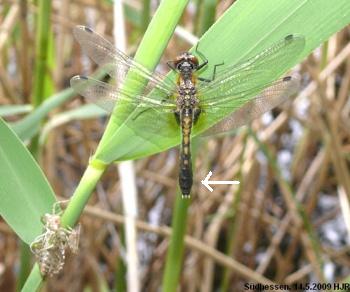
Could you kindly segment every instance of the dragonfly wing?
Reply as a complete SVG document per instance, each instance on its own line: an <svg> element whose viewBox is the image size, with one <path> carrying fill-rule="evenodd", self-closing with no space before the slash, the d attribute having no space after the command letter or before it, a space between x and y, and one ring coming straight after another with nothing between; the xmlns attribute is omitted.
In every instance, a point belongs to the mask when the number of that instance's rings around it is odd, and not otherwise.
<svg viewBox="0 0 350 292"><path fill-rule="evenodd" d="M89 101L96 104L109 112L112 112L115 102L124 101L138 108L130 109L128 107L126 111L119 111L117 115L113 116L112 122L116 123L119 129L125 126L133 131L135 135L143 137L146 143L152 143L160 149L163 147L164 139L170 144L174 143L173 141L179 139L180 133L174 114L176 107L174 97L177 87L173 80L160 74L151 72L146 68L115 48L112 44L86 27L79 26L74 29L75 37L83 49L83 51L111 76L117 78L117 86L112 86L90 78L74 77L71 81L72 87ZM135 89L133 92L125 89ZM163 139L156 139L156 137L163 137Z"/></svg>
<svg viewBox="0 0 350 292"><path fill-rule="evenodd" d="M198 91L203 101L209 104L215 105L221 102L225 103L231 100L238 93L253 89L260 90L265 89L268 85L291 66L288 64L294 64L296 58L299 56L305 45L305 39L303 36L289 35L281 41L266 49L257 55L243 62L230 66L217 74L216 78L212 82L202 83L198 86Z"/></svg>
<svg viewBox="0 0 350 292"><path fill-rule="evenodd" d="M270 109L290 95L293 90L287 88L294 88L296 82L294 78L281 79L280 81L272 82L293 65L305 46L305 41L304 37L295 35L289 35L282 40L248 60L229 67L218 73L216 78L212 82L202 83L198 85L198 95L200 99L200 106L205 114L201 115L197 123L196 129L197 133L201 132L205 130L205 125L214 124L228 117L226 121L227 126L220 126L224 129L237 127L265 112ZM237 122L242 116L246 116L242 122ZM260 94L264 89L268 89L264 94ZM243 109L234 114L241 106Z"/></svg>
<svg viewBox="0 0 350 292"><path fill-rule="evenodd" d="M176 105L174 101L169 99L163 92L154 92L159 94L155 97L151 94L147 96L139 94L134 94L124 89L118 88L101 81L88 77L78 75L73 77L70 82L73 89L88 101L94 103L106 111L112 114L116 102L125 101L129 104L144 108L153 108L165 113L174 112ZM160 94L163 93L163 96Z"/></svg>
<svg viewBox="0 0 350 292"><path fill-rule="evenodd" d="M285 101L293 94L297 92L300 82L299 78L289 76L272 83L268 88L264 89L261 93L228 116L204 132L201 136L207 136L227 132L244 125L257 118L264 113L272 109ZM210 113L212 109L206 109L203 114Z"/></svg>
<svg viewBox="0 0 350 292"><path fill-rule="evenodd" d="M81 46L84 52L97 64L112 77L117 78L118 84L122 84L126 76L131 68L134 73L133 78L138 80L139 82L147 80L148 84L143 90L143 94L146 95L155 88L156 88L165 92L169 95L173 92L176 85L171 79L158 73L149 71L148 69L134 61L134 60L116 48L108 41L104 38L87 27L83 26L76 26L73 31L74 36Z"/></svg>
<svg viewBox="0 0 350 292"><path fill-rule="evenodd" d="M124 126L132 130L136 135L141 137L146 141L160 147L162 146L161 141L158 146L158 139L154 139L159 136L171 138L170 133L177 133L178 126L174 114L176 107L175 99L168 99L165 95L163 91L153 91L146 96L132 93L97 80L88 77L76 76L71 79L71 85L75 91L84 96L86 100L97 105L109 113L113 113L113 109L116 103L126 101L125 103L130 104L136 108L131 111L126 110L117 112L119 113L110 120L119 126L118 127ZM163 96L158 94L163 93Z"/></svg>

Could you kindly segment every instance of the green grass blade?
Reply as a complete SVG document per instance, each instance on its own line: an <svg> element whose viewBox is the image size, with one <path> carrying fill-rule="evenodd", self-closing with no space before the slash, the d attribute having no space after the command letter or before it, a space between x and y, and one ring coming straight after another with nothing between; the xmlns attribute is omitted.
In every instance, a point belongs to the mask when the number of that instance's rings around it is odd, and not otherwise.
<svg viewBox="0 0 350 292"><path fill-rule="evenodd" d="M40 123L41 123L42 119L46 117L50 111L58 107L70 99L75 95L74 91L70 88L68 88L54 95L47 99L39 106L32 112L24 118L19 121L15 123L11 124L11 126L16 133L22 140L26 140L31 138L38 133Z"/></svg>
<svg viewBox="0 0 350 292"><path fill-rule="evenodd" d="M51 212L53 203L55 202L55 197L53 191L41 170L29 152L15 134L6 124L3 120L0 119L0 135L1 139L0 148L0 214L22 240L28 244L32 242L36 236L42 232L41 216L45 213Z"/></svg>
<svg viewBox="0 0 350 292"><path fill-rule="evenodd" d="M209 59L209 65L201 77L211 77L213 65L225 62L224 67L246 59L258 53L292 33L303 35L306 40L305 48L298 58L293 60L275 76L275 80L279 75L304 58L313 50L332 35L350 22L350 1L346 0L331 1L325 0L309 0L297 1L281 0L253 1L237 1L203 36L200 41L200 51ZM180 143L180 133L173 118L164 118L158 132L151 137L145 138L138 134L146 131L145 125L150 125L154 124L155 115L153 111L144 112L137 120L137 130L128 128L126 118L130 112L126 112L121 106L112 118L118 126L111 126L106 130L105 136L96 153L96 158L108 164L114 160L124 160L135 159L163 151ZM144 55L147 61L141 63L152 69L159 58L163 48L157 48L157 44L164 35L154 29L150 38L154 44L148 48ZM209 128L216 121L211 121L203 125L203 129ZM166 18L162 25L167 26ZM158 115L156 121L163 118ZM135 58L139 61L138 54Z"/></svg>
<svg viewBox="0 0 350 292"><path fill-rule="evenodd" d="M75 120L83 120L106 116L106 112L100 108L93 104L85 104L80 107L65 111L51 117L49 121L44 125L40 134L39 140L39 144L43 144L47 137L47 135L57 127L58 127Z"/></svg>
<svg viewBox="0 0 350 292"><path fill-rule="evenodd" d="M29 140L38 133L40 125L43 119L47 116L49 112L59 107L63 104L68 101L76 95L72 88L68 88L49 97L27 116L17 122L11 124L11 126L18 136L23 140ZM93 75L94 78L98 79L102 78L106 74L101 70L97 70Z"/></svg>
<svg viewBox="0 0 350 292"><path fill-rule="evenodd" d="M4 105L0 106L0 117L6 117L14 115L23 114L31 112L33 109L32 105L26 104L22 105Z"/></svg>

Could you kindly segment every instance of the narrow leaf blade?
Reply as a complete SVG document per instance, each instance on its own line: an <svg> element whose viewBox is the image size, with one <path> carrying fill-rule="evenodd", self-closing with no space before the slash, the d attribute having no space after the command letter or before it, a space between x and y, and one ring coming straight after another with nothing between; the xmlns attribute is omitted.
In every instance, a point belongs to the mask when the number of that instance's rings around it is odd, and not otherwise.
<svg viewBox="0 0 350 292"><path fill-rule="evenodd" d="M45 213L50 212L55 201L54 193L40 168L29 152L19 139L3 120L0 119L0 210L0 214L23 241L29 244L42 231L41 216Z"/></svg>

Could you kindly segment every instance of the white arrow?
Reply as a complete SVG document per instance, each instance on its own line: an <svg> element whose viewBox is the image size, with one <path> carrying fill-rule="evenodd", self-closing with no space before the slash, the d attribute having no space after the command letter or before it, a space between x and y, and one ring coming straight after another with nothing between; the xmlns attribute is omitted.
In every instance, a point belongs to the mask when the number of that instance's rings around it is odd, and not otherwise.
<svg viewBox="0 0 350 292"><path fill-rule="evenodd" d="M221 185L226 184L233 185L237 185L241 182L237 181L211 181L208 179L212 176L212 172L210 170L209 172L205 179L200 182L211 192L213 192L213 188L209 186L211 185L209 184L214 185Z"/></svg>

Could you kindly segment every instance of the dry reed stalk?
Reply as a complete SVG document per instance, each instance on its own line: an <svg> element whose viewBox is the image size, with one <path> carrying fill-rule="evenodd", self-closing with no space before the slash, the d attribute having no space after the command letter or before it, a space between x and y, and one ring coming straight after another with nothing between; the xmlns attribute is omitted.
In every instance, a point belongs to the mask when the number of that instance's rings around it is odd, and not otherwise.
<svg viewBox="0 0 350 292"><path fill-rule="evenodd" d="M274 120L266 126L258 122L253 122L253 127L258 133L259 140L277 161L282 151L290 156L290 163L278 163L278 170L271 167L259 146L243 129L236 136L208 140L196 163L196 181L205 176L209 169L215 169L214 175L223 180L234 179L241 173L242 179L240 189L219 187L211 195L199 185L195 186L196 196L189 210L188 232L185 240L186 248L181 287L182 291L201 291L201 288L218 287L217 281L224 267L228 270L229 287L238 292L243 282L276 283L295 283L306 282L315 277L321 282L324 278L324 271L320 265L319 258L335 267L334 280L343 280L349 268L349 247L344 243L349 233L349 227L344 231L334 230L340 241L332 242L326 238L326 225L348 218L348 202L350 191L349 156L350 150L349 96L350 80L349 26L330 41L326 62L316 55L301 66L301 73L309 79L293 103L293 111L274 111ZM55 291L54 287L83 287L86 278L96 290L103 281L111 286L117 269L114 263L123 258L123 247L118 243L120 230L126 219L121 214L120 181L116 179L115 168L106 173L93 198L82 219L83 231L81 253L78 262L82 268L75 275L77 260L68 261L62 280L51 279L47 286L50 291ZM141 265L141 285L153 291L159 287L171 230L169 226L174 199L172 190L176 184L177 164L177 152L170 150L135 162L137 183L140 192L139 219L136 223L144 249L141 256L146 258ZM25 2L8 1L13 4L0 26L0 49L4 54L0 60L1 103L13 103L27 100L31 89L30 64L33 59L33 31L27 19L36 15L38 9L31 4L25 8ZM79 121L56 128L44 149L43 164L56 193L69 197L79 180L84 166L96 147L98 135L103 129L101 121ZM57 53L58 65L53 72L58 88L64 88L72 75L93 69L92 65L84 60L70 32L73 25L90 23L105 32L111 31L112 12L107 10L106 5L89 0L79 0L62 6L55 0L52 18L58 42ZM6 256L18 254L15 236L1 220L0 235L0 274L13 287L16 258ZM169 59L196 39L190 34L184 35L182 30L169 45ZM11 50L16 52L19 80L13 80L7 69L10 61L6 56ZM6 47L16 24L19 24L26 46L13 43ZM134 27L130 20L126 28L133 51L140 37L132 34ZM304 215L309 219L316 238L311 238L298 205L303 204ZM291 137L291 120L300 126L300 138ZM309 102L309 110L299 113L305 99ZM182 28L190 26L189 12L184 18ZM222 1L218 8L218 16L223 12L226 4ZM74 101L63 109L80 106L81 102ZM81 7L89 8L94 16L85 14ZM140 9L140 3L127 1L133 7ZM241 197L238 206L233 205L237 195ZM280 173L282 168L287 170L287 178ZM226 245L233 248L226 254ZM228 230L234 229L231 239ZM22 100L15 99L20 95Z"/></svg>

